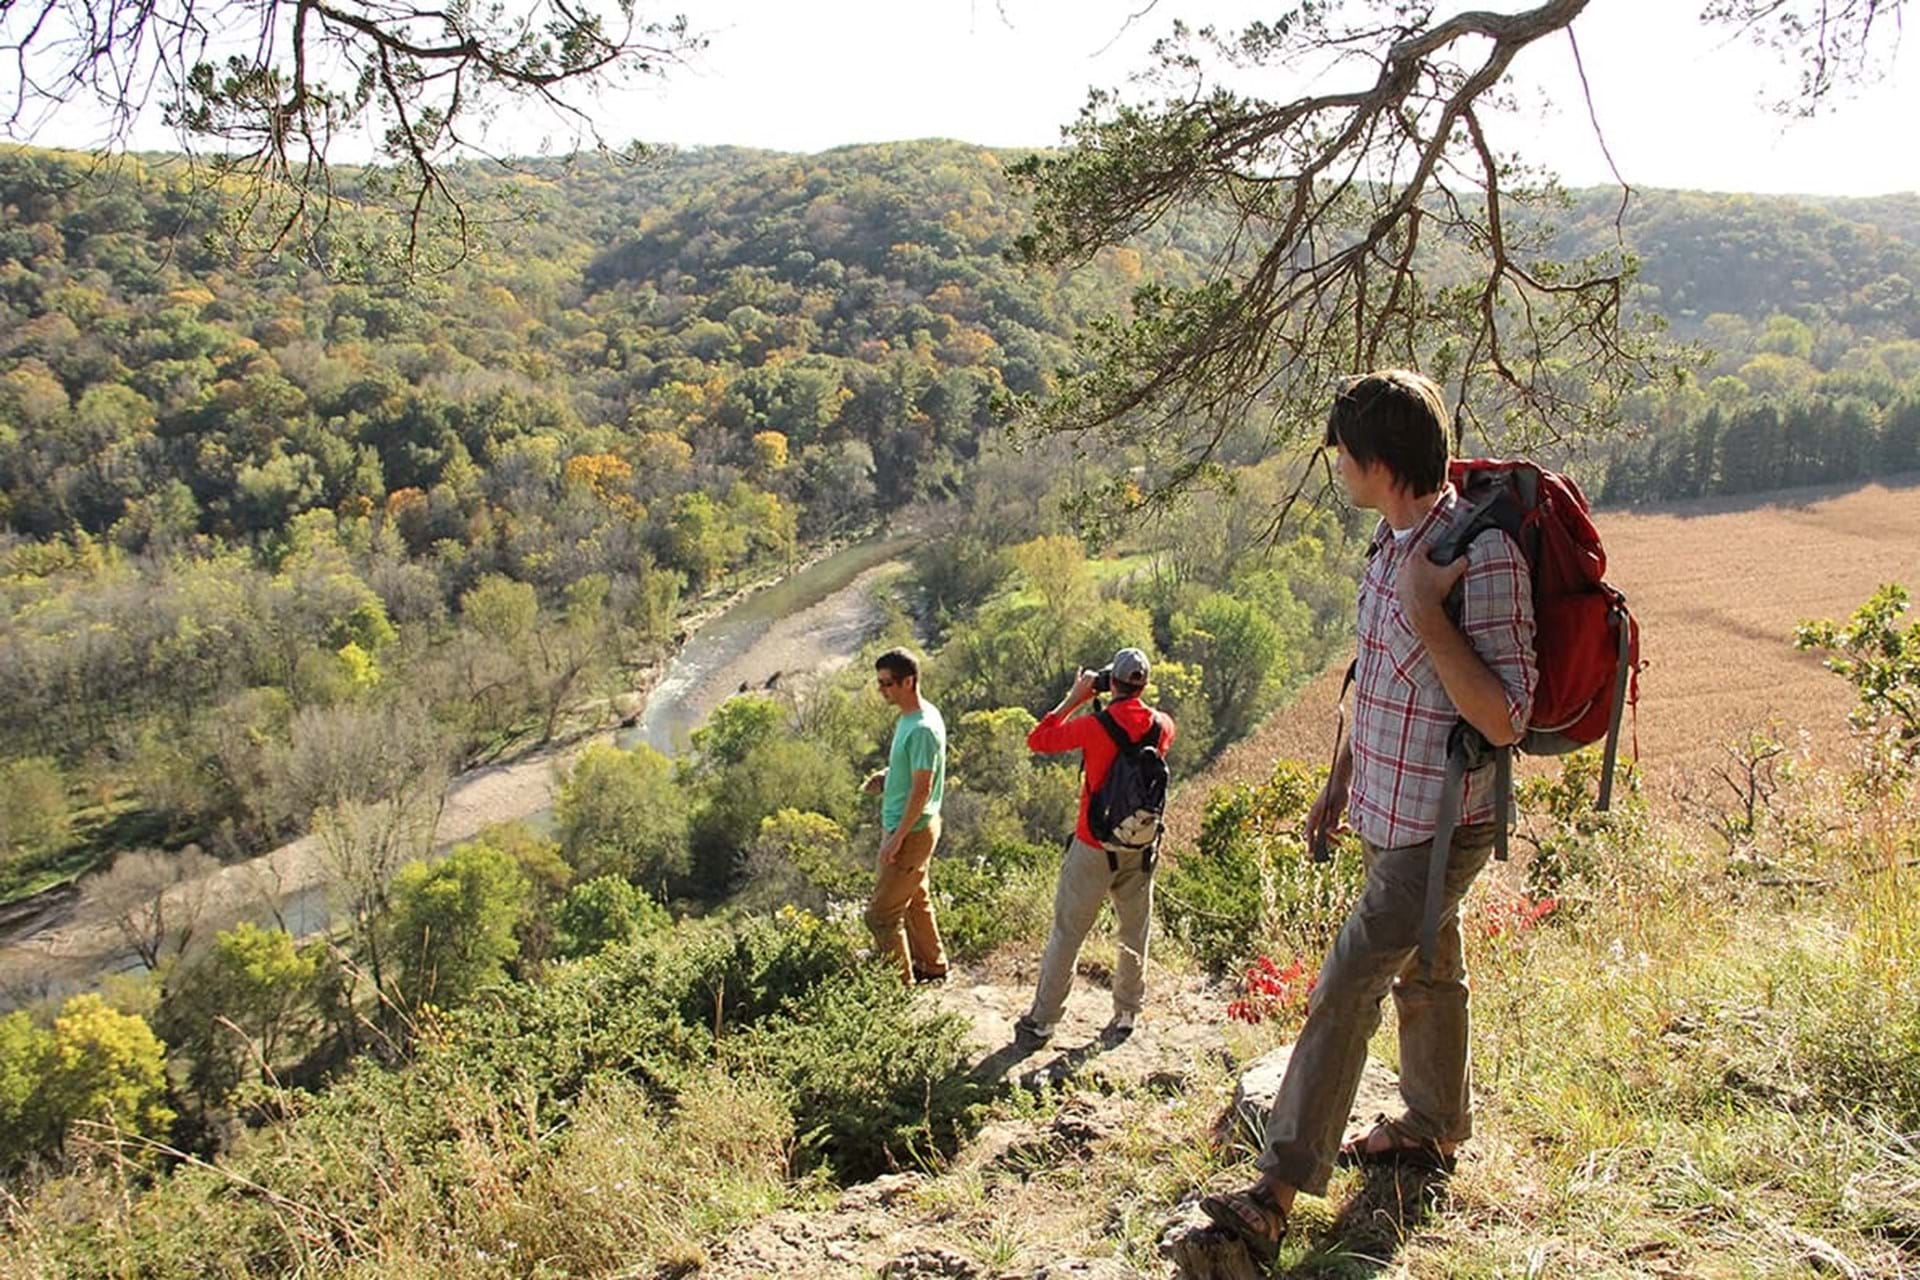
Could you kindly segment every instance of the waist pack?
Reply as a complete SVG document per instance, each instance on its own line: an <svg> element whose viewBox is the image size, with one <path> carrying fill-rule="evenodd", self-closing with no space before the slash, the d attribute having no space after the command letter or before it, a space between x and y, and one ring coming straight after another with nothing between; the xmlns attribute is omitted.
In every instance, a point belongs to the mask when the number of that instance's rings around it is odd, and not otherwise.
<svg viewBox="0 0 1920 1280"><path fill-rule="evenodd" d="M1107 848L1112 866L1114 849L1146 851L1144 862L1149 868L1164 826L1164 811L1170 775L1160 748L1163 730L1156 716L1138 742L1131 739L1104 706L1094 714L1116 747L1116 755L1099 787L1088 800L1088 825L1093 835Z"/></svg>

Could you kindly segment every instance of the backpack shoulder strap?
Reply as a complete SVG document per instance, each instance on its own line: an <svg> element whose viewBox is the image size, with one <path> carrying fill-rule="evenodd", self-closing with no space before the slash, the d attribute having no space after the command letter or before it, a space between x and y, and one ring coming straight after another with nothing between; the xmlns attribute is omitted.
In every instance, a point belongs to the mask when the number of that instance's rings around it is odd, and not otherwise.
<svg viewBox="0 0 1920 1280"><path fill-rule="evenodd" d="M1102 706L1095 711L1095 717L1120 751L1131 754L1136 745L1130 740L1106 707Z"/></svg>
<svg viewBox="0 0 1920 1280"><path fill-rule="evenodd" d="M1102 706L1094 714L1121 753L1130 756L1149 746L1157 747L1161 734L1161 728L1157 716L1153 717L1146 733L1137 741L1131 740L1106 707Z"/></svg>
<svg viewBox="0 0 1920 1280"><path fill-rule="evenodd" d="M1159 713L1148 707L1150 718L1148 728L1139 741L1138 745L1140 749L1151 748L1158 749L1163 736L1163 731Z"/></svg>

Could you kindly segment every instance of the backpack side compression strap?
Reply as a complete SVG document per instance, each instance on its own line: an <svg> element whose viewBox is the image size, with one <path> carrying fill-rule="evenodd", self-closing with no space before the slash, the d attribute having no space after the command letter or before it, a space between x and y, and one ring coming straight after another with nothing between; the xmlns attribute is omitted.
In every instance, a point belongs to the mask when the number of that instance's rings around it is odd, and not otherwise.
<svg viewBox="0 0 1920 1280"><path fill-rule="evenodd" d="M1437 949L1437 939L1452 842L1458 823L1466 770L1464 752L1452 748L1448 753L1441 803L1431 844L1425 899L1419 941L1418 954L1424 976L1431 978Z"/></svg>
<svg viewBox="0 0 1920 1280"><path fill-rule="evenodd" d="M1631 656L1632 624L1623 597L1617 600L1611 612L1611 619L1618 633L1615 679L1608 730L1605 743L1597 809L1604 811L1609 809L1618 753L1619 737L1629 682L1633 676Z"/></svg>

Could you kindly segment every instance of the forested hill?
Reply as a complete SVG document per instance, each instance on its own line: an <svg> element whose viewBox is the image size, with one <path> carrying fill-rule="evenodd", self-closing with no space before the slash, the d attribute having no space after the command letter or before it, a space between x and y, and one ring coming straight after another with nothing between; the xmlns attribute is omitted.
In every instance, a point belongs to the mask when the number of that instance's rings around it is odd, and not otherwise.
<svg viewBox="0 0 1920 1280"><path fill-rule="evenodd" d="M1920 197L1908 195L1863 199L1825 199L1670 191L1635 191L1622 216L1618 189L1580 191L1555 248L1573 256L1610 244L1617 233L1640 258L1644 303L1666 315L1683 335L1715 337L1706 321L1717 312L1760 323L1777 312L1820 325L1848 326L1861 331L1844 337L1920 337Z"/></svg>
<svg viewBox="0 0 1920 1280"><path fill-rule="evenodd" d="M1005 260L1023 213L996 153L952 142L850 147L809 157L719 147L671 154L641 166L537 164L518 182L534 216L467 265L445 276L384 288L328 281L291 263L263 273L235 273L206 246L217 213L177 165L132 163L105 174L80 157L15 149L0 155L0 521L33 540L83 530L136 550L198 534L248 542L275 535L301 510L391 510L417 559L442 542L462 545L465 581L490 568L518 572L529 556L490 551L474 517L504 510L521 539L559 496L570 459L604 457L633 476L595 476L646 507L646 550L697 586L767 550L745 545L732 527L768 525L755 504L782 503L773 525L806 540L953 483L988 420L996 391L1033 391L1069 354L1067 335L1146 275L1182 282L1190 260L1179 250L1112 253L1069 277L1033 275ZM1914 199L1839 202L1643 191L1628 206L1623 233L1643 261L1644 300L1733 358L1765 353L1758 334L1776 313L1809 325L1816 368L1867 342L1920 338L1920 256ZM1579 192L1558 247L1577 254L1612 240L1617 192Z"/></svg>
<svg viewBox="0 0 1920 1280"><path fill-rule="evenodd" d="M996 156L954 143L861 147L805 158L722 149L673 155L640 167L539 165L519 184L534 219L452 274L389 288L330 282L293 265L245 276L231 271L204 246L214 215L177 166L133 164L104 175L77 157L17 150L1 155L0 364L0 514L19 534L108 533L132 548L197 532L247 540L272 535L301 509L379 507L416 490L426 503L413 548L473 540L460 525L544 476L552 491L568 458L614 453L637 468L629 496L649 506L653 551L697 584L739 561L747 549L674 547L665 530L672 499L704 491L723 506L734 474L783 502L808 538L904 501L969 453L1000 387L1029 390L1068 353L1063 337L1094 308L1119 302L1141 265L1122 253L1064 281L1024 274L1002 260L1019 214ZM787 456L762 460L765 430L784 435ZM508 486L497 472L515 456Z"/></svg>

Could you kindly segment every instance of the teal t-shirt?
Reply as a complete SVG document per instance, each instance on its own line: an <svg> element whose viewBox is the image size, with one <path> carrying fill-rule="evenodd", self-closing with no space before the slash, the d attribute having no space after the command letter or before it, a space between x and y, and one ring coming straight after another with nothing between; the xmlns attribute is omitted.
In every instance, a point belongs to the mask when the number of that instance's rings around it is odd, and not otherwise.
<svg viewBox="0 0 1920 1280"><path fill-rule="evenodd" d="M913 773L920 770L932 771L932 785L923 813L913 829L922 830L940 810L944 789L946 742L946 726L937 708L923 699L918 711L901 715L897 721L891 746L882 800L882 828L890 832L899 825L907 807Z"/></svg>

